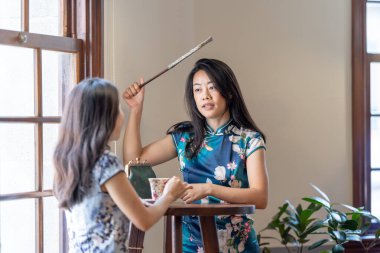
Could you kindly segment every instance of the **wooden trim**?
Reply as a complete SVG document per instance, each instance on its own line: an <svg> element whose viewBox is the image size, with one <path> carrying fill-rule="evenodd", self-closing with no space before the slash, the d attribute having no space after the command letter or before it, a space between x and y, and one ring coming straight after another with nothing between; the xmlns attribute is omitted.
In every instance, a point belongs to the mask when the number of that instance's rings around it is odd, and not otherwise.
<svg viewBox="0 0 380 253"><path fill-rule="evenodd" d="M42 123L37 123L35 127L35 190L39 192L42 191L43 173L43 141L42 130L43 126ZM34 91L35 97L34 99L35 103L35 115L38 117L42 117L42 50L38 48L34 50L34 69L35 83L34 81L35 93ZM36 252L43 253L43 202L42 198L37 198L35 201L35 218L36 248Z"/></svg>
<svg viewBox="0 0 380 253"><path fill-rule="evenodd" d="M368 93L366 61L366 24L365 20L366 6L366 0L352 0L352 110L353 162L353 202L354 206L364 206L368 209L370 202L369 194L370 192L370 178L368 166L369 166L369 145L367 137L368 137L369 128L367 116L368 114L368 105L369 101L366 97Z"/></svg>
<svg viewBox="0 0 380 253"><path fill-rule="evenodd" d="M60 123L61 119L61 117L58 117L53 116L49 117L0 117L0 122L15 123Z"/></svg>
<svg viewBox="0 0 380 253"><path fill-rule="evenodd" d="M367 58L369 62L380 62L380 54L367 54Z"/></svg>
<svg viewBox="0 0 380 253"><path fill-rule="evenodd" d="M15 31L6 30L0 29L1 36L0 37L0 44L12 46L17 46L29 48L38 48L48 50L52 50L73 53L78 53L81 48L81 43L83 43L81 40L72 38L57 36L38 34L25 32L24 34L27 36L27 42L21 44L18 40L19 32Z"/></svg>
<svg viewBox="0 0 380 253"><path fill-rule="evenodd" d="M36 222L36 252L41 253L45 252L44 251L44 235L43 230L44 232L43 221L43 212L44 214L43 207L43 198L39 198L35 200L36 204L35 220Z"/></svg>
<svg viewBox="0 0 380 253"><path fill-rule="evenodd" d="M84 48L82 57L84 62L83 71L83 75L81 79L91 77L104 77L103 54L103 12L104 0L76 0L77 20L77 34L78 38L84 40Z"/></svg>
<svg viewBox="0 0 380 253"><path fill-rule="evenodd" d="M43 179L43 126L40 121L36 126L35 136L36 148L36 155L35 159L36 163L36 170L35 168L36 174L35 176L36 182L35 181L36 191L42 191ZM34 64L35 72L34 70L35 82L35 115L40 118L42 118L42 53L41 49L35 49L35 60Z"/></svg>
<svg viewBox="0 0 380 253"><path fill-rule="evenodd" d="M21 31L25 32L29 32L29 0L22 0L22 9L21 22L22 28L21 26Z"/></svg>
<svg viewBox="0 0 380 253"><path fill-rule="evenodd" d="M52 190L44 190L44 191L37 192L39 191L28 192L16 193L8 194L4 194L0 195L0 201L18 200L21 199L37 198L48 197L53 196Z"/></svg>
<svg viewBox="0 0 380 253"><path fill-rule="evenodd" d="M66 31L65 36L73 38L77 38L76 31L77 16L76 5L76 0L65 0L65 23Z"/></svg>
<svg viewBox="0 0 380 253"><path fill-rule="evenodd" d="M35 105L35 116L41 118L42 116L42 53L41 49L38 48L34 50L34 64L35 90L35 99L34 97Z"/></svg>

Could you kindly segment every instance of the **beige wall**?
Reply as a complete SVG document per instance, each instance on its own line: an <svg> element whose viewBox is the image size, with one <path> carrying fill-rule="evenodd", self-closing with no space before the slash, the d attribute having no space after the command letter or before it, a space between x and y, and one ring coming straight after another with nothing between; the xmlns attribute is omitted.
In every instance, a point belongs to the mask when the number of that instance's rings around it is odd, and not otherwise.
<svg viewBox="0 0 380 253"><path fill-rule="evenodd" d="M106 77L114 81L121 90L128 84L142 75L148 78L164 68L169 63L209 36L213 35L214 41L181 64L149 85L147 89L142 126L142 137L145 144L162 137L169 126L187 118L183 104L184 80L193 63L200 57L209 57L221 59L231 66L239 81L248 107L254 119L267 135L267 163L270 181L270 202L266 211L258 210L256 216L256 226L258 230L264 227L282 202L287 199L295 203L300 201L302 196L316 194L308 184L314 183L327 193L334 201L352 204L351 124L350 0L289 0L285 1L271 0L253 0L230 1L224 0L186 1L106 0L105 53ZM162 247L162 222L147 233L145 242L146 252L159 252ZM177 162L172 161L155 169L160 176L178 175ZM121 146L119 141L116 145L116 151L121 158Z"/></svg>

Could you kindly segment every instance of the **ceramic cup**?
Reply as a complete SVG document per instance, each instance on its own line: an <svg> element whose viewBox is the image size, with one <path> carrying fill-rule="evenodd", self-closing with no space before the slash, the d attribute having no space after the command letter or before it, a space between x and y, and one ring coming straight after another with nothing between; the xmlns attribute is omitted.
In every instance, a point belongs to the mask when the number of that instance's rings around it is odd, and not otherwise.
<svg viewBox="0 0 380 253"><path fill-rule="evenodd" d="M160 196L162 196L166 182L170 179L168 178L149 178L150 187L151 191L151 195L153 200L157 200Z"/></svg>

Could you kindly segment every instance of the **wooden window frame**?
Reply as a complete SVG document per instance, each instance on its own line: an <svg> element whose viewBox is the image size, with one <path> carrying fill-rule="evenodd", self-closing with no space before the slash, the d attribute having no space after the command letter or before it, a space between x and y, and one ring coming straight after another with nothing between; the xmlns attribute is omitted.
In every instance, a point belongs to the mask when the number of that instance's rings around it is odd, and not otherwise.
<svg viewBox="0 0 380 253"><path fill-rule="evenodd" d="M36 199L36 252L43 253L43 198L52 196L52 190L43 190L43 151L42 132L43 124L48 123L60 123L60 117L47 117L42 115L42 50L53 50L71 53L79 53L77 60L77 81L86 78L104 76L103 55L103 20L104 0L61 0L63 10L63 36L55 36L39 34L34 34L29 32L29 0L22 0L22 13L21 17L22 31L13 31L0 29L3 36L0 36L0 44L14 46L29 48L34 48L35 82L35 115L31 117L0 117L0 122L19 123L35 123L36 148L36 163L35 170L36 176L35 191L0 195L0 201L8 201L22 199ZM67 252L66 226L63 213L61 210L59 223L60 231L60 239L59 252ZM19 43L18 40L20 34L27 36L28 40L24 43Z"/></svg>
<svg viewBox="0 0 380 253"><path fill-rule="evenodd" d="M371 54L367 53L366 42L366 5L371 0L352 0L352 126L353 148L353 205L359 207L364 206L367 210L371 210L371 129L370 92L370 63L374 61L380 61L380 54ZM373 227L378 229L378 223ZM375 2L380 4L378 0Z"/></svg>

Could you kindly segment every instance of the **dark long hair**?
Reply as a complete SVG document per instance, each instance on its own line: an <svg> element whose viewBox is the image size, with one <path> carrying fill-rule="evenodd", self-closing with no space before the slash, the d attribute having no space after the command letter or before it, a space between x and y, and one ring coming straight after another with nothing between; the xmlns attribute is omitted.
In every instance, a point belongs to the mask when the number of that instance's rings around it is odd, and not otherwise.
<svg viewBox="0 0 380 253"><path fill-rule="evenodd" d="M190 117L191 121L181 122L171 127L167 132L169 134L178 131L188 131L194 133L193 139L186 145L186 155L190 158L194 157L199 151L204 139L204 130L206 122L205 118L198 110L194 99L193 88L193 78L196 73L201 70L205 71L217 89L227 102L229 112L231 118L237 127L249 129L260 133L265 142L265 136L261 130L257 126L250 115L245 104L238 82L231 68L226 64L220 60L203 58L197 61L194 67L189 74L187 78L185 92L185 100L187 111Z"/></svg>
<svg viewBox="0 0 380 253"><path fill-rule="evenodd" d="M66 102L65 107L60 126L58 143L55 149L53 157L55 167L55 171L53 191L59 203L59 207L68 208L82 201L92 183L91 178L92 169L102 153L108 148L107 144L114 129L119 111L119 103L118 92L115 86L102 79L96 78L85 80L81 82L71 91Z"/></svg>

